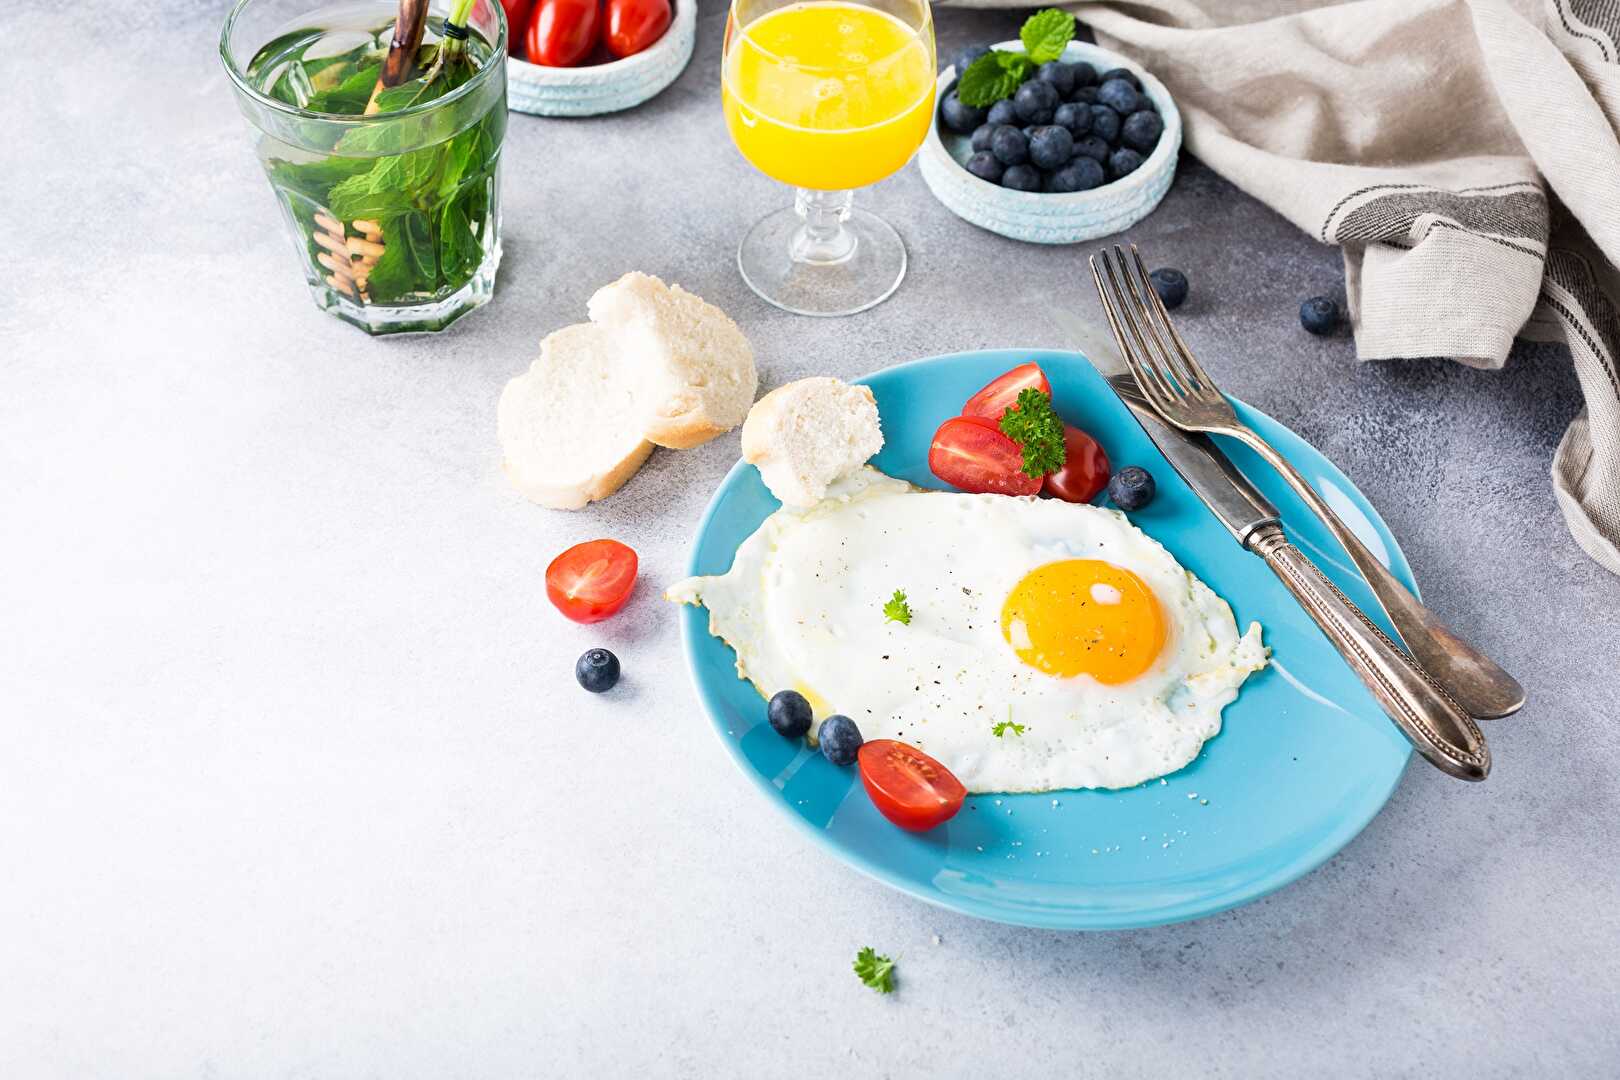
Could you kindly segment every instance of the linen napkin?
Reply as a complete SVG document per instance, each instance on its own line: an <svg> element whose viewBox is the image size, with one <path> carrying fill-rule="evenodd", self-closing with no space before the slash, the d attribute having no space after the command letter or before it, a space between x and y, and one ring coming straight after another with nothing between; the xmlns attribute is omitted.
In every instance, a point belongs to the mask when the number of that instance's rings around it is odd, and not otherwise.
<svg viewBox="0 0 1620 1080"><path fill-rule="evenodd" d="M1558 501L1575 540L1599 563L1620 574L1620 273L1620 0L1371 0L1325 5L1285 0L1132 0L1071 7L1102 44L1141 62L1167 85L1183 115L1186 150L1321 241L1343 248L1351 322L1360 359L1445 356L1475 367L1501 368L1515 337L1563 343L1569 347L1586 403L1556 450L1551 470ZM966 0L957 6L1028 8L1030 0Z"/></svg>

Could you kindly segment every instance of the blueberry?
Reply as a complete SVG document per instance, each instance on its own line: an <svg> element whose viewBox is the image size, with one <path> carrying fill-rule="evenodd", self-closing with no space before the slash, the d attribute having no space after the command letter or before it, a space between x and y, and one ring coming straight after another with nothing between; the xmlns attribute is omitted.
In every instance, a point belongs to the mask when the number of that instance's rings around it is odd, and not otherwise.
<svg viewBox="0 0 1620 1080"><path fill-rule="evenodd" d="M957 132L970 133L986 121L988 112L987 108L970 106L961 102L954 90L946 94L941 107L941 117L946 125Z"/></svg>
<svg viewBox="0 0 1620 1080"><path fill-rule="evenodd" d="M1073 103L1066 103L1059 106L1054 114L1054 123L1065 128L1074 136L1086 135L1091 129L1091 115L1088 107Z"/></svg>
<svg viewBox="0 0 1620 1080"><path fill-rule="evenodd" d="M1093 86L1099 81L1096 68L1088 62L1081 61L1070 65L1076 88L1081 88Z"/></svg>
<svg viewBox="0 0 1620 1080"><path fill-rule="evenodd" d="M1091 132L1111 144L1117 144L1119 137L1122 117L1113 109L1106 104L1096 104L1089 107L1092 117Z"/></svg>
<svg viewBox="0 0 1620 1080"><path fill-rule="evenodd" d="M1328 336L1334 333L1340 320L1338 304L1331 298L1319 296L1305 300L1300 309L1300 320L1305 330L1317 336Z"/></svg>
<svg viewBox="0 0 1620 1080"><path fill-rule="evenodd" d="M1108 144L1100 137L1094 134L1080 138L1075 141L1075 151L1077 158L1084 157L1095 161L1100 165L1107 161L1110 151Z"/></svg>
<svg viewBox="0 0 1620 1080"><path fill-rule="evenodd" d="M853 764L864 740L855 723L847 716L834 714L823 721L818 733L819 749L833 765L845 766Z"/></svg>
<svg viewBox="0 0 1620 1080"><path fill-rule="evenodd" d="M993 124L985 123L974 130L970 142L971 148L976 152L989 151L991 136L994 130Z"/></svg>
<svg viewBox="0 0 1620 1080"><path fill-rule="evenodd" d="M1007 168L1002 176L1001 185L1010 189L1029 192L1039 191L1042 186L1041 174L1034 166L1027 164L1016 164Z"/></svg>
<svg viewBox="0 0 1620 1080"><path fill-rule="evenodd" d="M1105 82L1116 79L1128 83L1133 89L1141 90L1141 83L1139 78L1134 72L1124 68L1116 68L1103 72L1099 77L1100 82Z"/></svg>
<svg viewBox="0 0 1620 1080"><path fill-rule="evenodd" d="M1056 125L1036 127L1030 140L1029 150L1031 161L1038 167L1045 170L1057 170L1068 164L1074 154L1074 138L1067 129Z"/></svg>
<svg viewBox="0 0 1620 1080"><path fill-rule="evenodd" d="M1187 299L1189 287L1187 279L1182 271L1172 268L1161 268L1153 271L1149 276L1151 284L1166 309L1175 310Z"/></svg>
<svg viewBox="0 0 1620 1080"><path fill-rule="evenodd" d="M1028 160L1029 153L1028 140L1022 131L1010 125L1002 125L993 131L991 137L991 151L1002 164L1010 166L1020 164Z"/></svg>
<svg viewBox="0 0 1620 1080"><path fill-rule="evenodd" d="M1136 511L1150 503L1155 495L1156 485L1153 476L1144 468L1135 465L1122 468L1111 477L1108 484L1108 496L1121 510Z"/></svg>
<svg viewBox="0 0 1620 1080"><path fill-rule="evenodd" d="M1050 83L1038 80L1029 80L1019 87L1013 98L1014 108L1021 121L1028 124L1047 124L1051 122L1057 106L1060 102L1058 92Z"/></svg>
<svg viewBox="0 0 1620 1080"><path fill-rule="evenodd" d="M1075 76L1071 65L1060 61L1052 61L1041 65L1037 70L1036 78L1051 84L1056 88L1060 96L1065 99L1073 92L1075 85Z"/></svg>
<svg viewBox="0 0 1620 1080"><path fill-rule="evenodd" d="M1097 102L1097 88L1093 86L1078 87L1069 100L1074 103L1089 105Z"/></svg>
<svg viewBox="0 0 1620 1080"><path fill-rule="evenodd" d="M577 681L585 689L593 693L602 693L612 688L620 678L621 670L620 663L613 653L605 649L593 648L582 654L576 663L575 673Z"/></svg>
<svg viewBox="0 0 1620 1080"><path fill-rule="evenodd" d="M1111 107L1122 116L1138 111L1140 96L1135 87L1121 79L1111 78L1101 84L1098 89L1097 102Z"/></svg>
<svg viewBox="0 0 1620 1080"><path fill-rule="evenodd" d="M1000 183L1004 170L1002 162L992 153L988 151L982 151L972 155L966 162L964 166L969 173L983 180L993 183Z"/></svg>
<svg viewBox="0 0 1620 1080"><path fill-rule="evenodd" d="M966 46L957 53L952 62L955 69L955 74L959 78L973 62L990 51L989 47L983 44Z"/></svg>
<svg viewBox="0 0 1620 1080"><path fill-rule="evenodd" d="M1121 129L1121 140L1124 145L1145 154L1149 153L1156 145L1163 131L1163 121L1155 112L1142 110L1130 114L1125 120Z"/></svg>
<svg viewBox="0 0 1620 1080"><path fill-rule="evenodd" d="M1090 157L1082 156L1076 158L1069 164L1051 175L1048 181L1048 190L1055 192L1072 192L1088 190L1102 185L1106 180L1102 166Z"/></svg>
<svg viewBox="0 0 1620 1080"><path fill-rule="evenodd" d="M993 126L1011 125L1016 126L1020 123L1011 99L1004 99L994 103L990 106L986 121Z"/></svg>
<svg viewBox="0 0 1620 1080"><path fill-rule="evenodd" d="M807 733L813 720L813 711L805 696L793 690L782 690L770 699L767 712L769 724L781 735L788 738L801 737Z"/></svg>
<svg viewBox="0 0 1620 1080"><path fill-rule="evenodd" d="M1143 164L1144 159L1142 155L1136 151L1128 148L1121 148L1112 152L1108 160L1108 172L1111 179L1119 179L1133 172Z"/></svg>

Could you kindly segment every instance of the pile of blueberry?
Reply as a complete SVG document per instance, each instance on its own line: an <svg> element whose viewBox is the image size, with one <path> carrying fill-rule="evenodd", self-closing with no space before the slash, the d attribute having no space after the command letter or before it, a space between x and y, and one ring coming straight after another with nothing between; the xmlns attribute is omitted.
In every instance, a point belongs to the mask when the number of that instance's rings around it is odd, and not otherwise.
<svg viewBox="0 0 1620 1080"><path fill-rule="evenodd" d="M1122 68L1099 73L1091 63L1054 61L1040 65L1012 96L985 108L963 104L952 87L941 103L941 120L947 128L971 136L972 155L964 167L978 178L1018 191L1067 193L1092 189L1130 174L1142 165L1163 134L1164 122L1135 74ZM979 46L964 50L955 63L958 72L989 49Z"/></svg>

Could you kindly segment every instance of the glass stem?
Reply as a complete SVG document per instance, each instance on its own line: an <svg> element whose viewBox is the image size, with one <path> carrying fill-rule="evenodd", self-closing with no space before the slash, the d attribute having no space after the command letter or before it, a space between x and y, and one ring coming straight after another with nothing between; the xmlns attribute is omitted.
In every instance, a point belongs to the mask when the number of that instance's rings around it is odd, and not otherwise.
<svg viewBox="0 0 1620 1080"><path fill-rule="evenodd" d="M794 235L791 244L791 256L795 262L817 265L837 264L847 260L855 253L857 238L843 226L851 211L853 191L822 191L800 188L796 190L795 210L803 223Z"/></svg>

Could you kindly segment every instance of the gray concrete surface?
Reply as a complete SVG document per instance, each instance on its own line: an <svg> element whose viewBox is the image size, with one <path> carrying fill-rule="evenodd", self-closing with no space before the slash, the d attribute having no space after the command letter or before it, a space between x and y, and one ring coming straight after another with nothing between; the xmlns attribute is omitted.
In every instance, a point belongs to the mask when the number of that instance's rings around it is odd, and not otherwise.
<svg viewBox="0 0 1620 1080"><path fill-rule="evenodd" d="M631 267L673 278L734 313L756 343L767 386L815 371L852 375L919 355L983 346L1059 344L1053 308L1093 309L1076 250L1037 250L981 233L943 212L912 167L862 198L896 223L911 247L912 275L893 301L849 321L806 321L765 307L738 280L732 248L748 224L785 198L732 151L717 106L720 5L704 0L697 58L666 95L628 115L572 123L514 117L505 153L506 260L495 304L440 337L374 342L312 309L213 51L225 4L157 3L102 10L27 0L0 9L9 62L0 372L0 1072L8 1077L987 1076L1594 1076L1619 1074L1620 583L1585 559L1562 529L1546 476L1552 448L1579 401L1563 355L1526 348L1499 374L1431 362L1357 366L1348 339L1309 339L1294 322L1300 297L1343 289L1338 259L1192 161L1134 239L1194 282L1184 332L1227 385L1323 447L1383 509L1436 609L1524 678L1532 702L1520 717L1490 726L1497 772L1475 788L1414 765L1386 811L1331 864L1261 903L1185 926L1089 936L1017 930L950 915L888 891L804 844L729 765L699 714L658 589L680 573L699 510L738 452L734 434L690 453L659 453L617 498L573 516L525 505L499 474L494 400L547 330L580 318L589 292ZM566 543L608 533L641 551L645 580L627 614L592 631L560 624L543 600L542 567ZM572 657L598 641L624 656L624 692L597 701L571 685ZM850 976L851 953L868 942L902 958L902 990L881 1000ZM1009 36L1017 16L945 12L941 48Z"/></svg>

